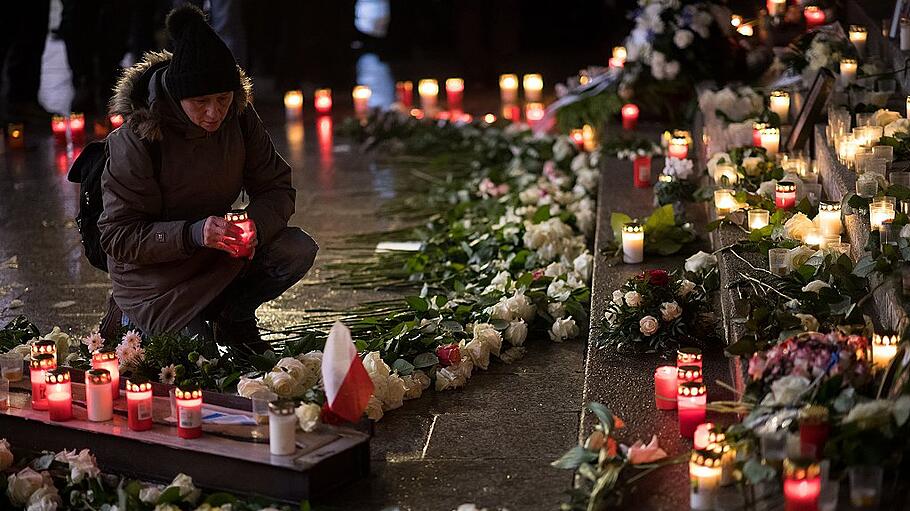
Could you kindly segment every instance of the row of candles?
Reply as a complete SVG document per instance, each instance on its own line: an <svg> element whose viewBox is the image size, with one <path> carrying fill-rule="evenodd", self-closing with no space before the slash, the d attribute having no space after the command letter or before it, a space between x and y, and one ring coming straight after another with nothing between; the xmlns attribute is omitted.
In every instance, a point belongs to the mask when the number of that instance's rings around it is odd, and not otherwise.
<svg viewBox="0 0 910 511"><path fill-rule="evenodd" d="M72 112L69 116L56 115L52 116L51 129L55 142L61 145L66 145L68 139L73 142L78 143L84 142L86 121L83 113ZM25 142L25 132L24 125L20 123L9 123L6 129L6 149L23 149ZM125 118L119 114L110 115L108 120L111 129L115 129L121 126ZM103 134L107 132L107 127L101 126Z"/></svg>

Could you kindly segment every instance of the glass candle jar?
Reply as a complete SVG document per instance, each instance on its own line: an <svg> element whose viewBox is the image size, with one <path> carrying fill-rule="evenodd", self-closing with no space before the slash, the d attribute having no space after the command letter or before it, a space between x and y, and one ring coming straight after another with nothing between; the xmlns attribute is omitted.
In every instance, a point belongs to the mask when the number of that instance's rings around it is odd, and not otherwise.
<svg viewBox="0 0 910 511"><path fill-rule="evenodd" d="M661 366L655 369L655 399L657 409L664 410L671 410L676 409L677 403L677 368L674 366Z"/></svg>
<svg viewBox="0 0 910 511"><path fill-rule="evenodd" d="M729 189L718 189L714 191L714 200L717 218L723 218L734 211L738 209L739 204L736 200L733 191Z"/></svg>
<svg viewBox="0 0 910 511"><path fill-rule="evenodd" d="M117 399L120 394L120 370L119 360L114 352L98 352L92 355L92 367L95 369L102 369L107 370L110 375L111 381L111 390L113 399Z"/></svg>
<svg viewBox="0 0 910 511"><path fill-rule="evenodd" d="M821 459L824 448L829 432L829 412L827 407L818 405L807 405L799 411L799 434L801 446L801 453L802 457L812 459Z"/></svg>
<svg viewBox="0 0 910 511"><path fill-rule="evenodd" d="M314 95L314 107L317 113L322 114L330 114L333 104L332 100L331 89L324 88L315 90Z"/></svg>
<svg viewBox="0 0 910 511"><path fill-rule="evenodd" d="M677 383L688 382L699 382L703 381L702 367L693 365L677 366Z"/></svg>
<svg viewBox="0 0 910 511"><path fill-rule="evenodd" d="M135 380L126 380L126 393L128 409L128 428L134 431L144 431L152 428L153 420L153 392L151 383L147 381Z"/></svg>
<svg viewBox="0 0 910 511"><path fill-rule="evenodd" d="M840 235L842 230L841 211L841 204L838 202L833 202L821 201L819 204L818 221L819 227L824 235Z"/></svg>
<svg viewBox="0 0 910 511"><path fill-rule="evenodd" d="M622 233L623 261L628 264L636 264L643 262L644 242L644 235L643 226L637 222L623 224Z"/></svg>
<svg viewBox="0 0 910 511"><path fill-rule="evenodd" d="M290 400L277 400L269 403L269 437L270 453L274 455L290 455L295 452L296 444L296 437L297 419L295 413L295 403Z"/></svg>
<svg viewBox="0 0 910 511"><path fill-rule="evenodd" d="M769 258L769 271L774 274L780 276L786 276L788 273L788 269L786 261L789 250L785 248L774 248L769 250L768 254Z"/></svg>
<svg viewBox="0 0 910 511"><path fill-rule="evenodd" d="M111 374L105 369L93 369L85 373L86 385L85 389L86 395L86 404L88 420L95 422L102 422L112 420L113 414L113 402L111 386Z"/></svg>
<svg viewBox="0 0 910 511"><path fill-rule="evenodd" d="M780 120L781 124L786 124L789 118L790 104L790 96L788 92L779 90L775 90L770 93L769 101L770 109L773 113L777 114Z"/></svg>
<svg viewBox="0 0 910 511"><path fill-rule="evenodd" d="M193 439L202 436L202 405L203 401L201 389L197 387L179 388L175 389L175 396L178 415L177 427L178 437L186 439Z"/></svg>
<svg viewBox="0 0 910 511"><path fill-rule="evenodd" d="M302 91L298 90L292 90L286 92L284 96L284 102L286 117L291 120L298 120L302 117L303 97Z"/></svg>
<svg viewBox="0 0 910 511"><path fill-rule="evenodd" d="M750 209L748 212L748 222L750 230L755 230L763 228L769 225L770 217L770 211L763 209Z"/></svg>
<svg viewBox="0 0 910 511"><path fill-rule="evenodd" d="M898 333L893 331L886 331L882 332L874 332L872 338L872 351L873 365L878 368L886 368L891 362L896 355L897 349L900 342L900 337Z"/></svg>
<svg viewBox="0 0 910 511"><path fill-rule="evenodd" d="M714 501L722 475L722 456L712 450L693 450L689 464L690 490L690 509L698 511L705 511L714 509Z"/></svg>
<svg viewBox="0 0 910 511"><path fill-rule="evenodd" d="M50 420L55 421L67 421L72 419L72 395L70 373L67 368L57 368L45 373L45 383L47 387L47 396L49 415Z"/></svg>
<svg viewBox="0 0 910 511"><path fill-rule="evenodd" d="M787 458L784 463L784 483L783 488L785 500L785 511L818 511L818 499L821 492L821 481L819 465L811 460L796 460Z"/></svg>
<svg viewBox="0 0 910 511"><path fill-rule="evenodd" d="M34 410L48 410L46 378L46 373L57 368L56 360L56 356L48 353L43 353L32 358L30 362L30 378L32 398L31 405Z"/></svg>
<svg viewBox="0 0 910 511"><path fill-rule="evenodd" d="M789 210L796 206L796 196L797 196L795 183L788 181L781 181L776 184L775 193L775 205L778 209Z"/></svg>
<svg viewBox="0 0 910 511"><path fill-rule="evenodd" d="M409 81L398 81L396 84L396 99L404 108L410 109L413 105L413 82Z"/></svg>
<svg viewBox="0 0 910 511"><path fill-rule="evenodd" d="M683 438L692 438L697 426L705 421L706 411L706 388L703 382L678 382L677 402L680 433Z"/></svg>
<svg viewBox="0 0 910 511"><path fill-rule="evenodd" d="M542 75L534 73L535 74L525 74L522 78L522 84L526 101L540 101L542 97L542 93L544 85Z"/></svg>
<svg viewBox="0 0 910 511"><path fill-rule="evenodd" d="M883 200L876 200L869 205L870 225L871 229L878 230L885 220L894 220L896 212L894 203Z"/></svg>
<svg viewBox="0 0 910 511"><path fill-rule="evenodd" d="M230 243L229 245L234 251L232 255L239 258L248 257L252 254L251 240L254 234L253 222L249 218L246 210L233 210L225 215L225 219L242 230L241 239L239 243Z"/></svg>
<svg viewBox="0 0 910 511"><path fill-rule="evenodd" d="M55 341L47 339L38 339L31 347L31 357L33 358L41 354L49 354L55 357L57 356L56 344Z"/></svg>

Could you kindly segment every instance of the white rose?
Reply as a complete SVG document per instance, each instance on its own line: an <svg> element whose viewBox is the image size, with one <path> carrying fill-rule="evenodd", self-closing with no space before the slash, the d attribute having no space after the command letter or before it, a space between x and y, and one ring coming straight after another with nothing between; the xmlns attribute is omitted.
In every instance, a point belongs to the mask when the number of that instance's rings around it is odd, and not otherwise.
<svg viewBox="0 0 910 511"><path fill-rule="evenodd" d="M716 168L719 163L731 163L732 161L731 157L727 153L723 152L718 152L713 154L707 163L707 167L708 171L712 176L716 175Z"/></svg>
<svg viewBox="0 0 910 511"><path fill-rule="evenodd" d="M819 293L821 289L830 288L830 286L828 283L821 280L814 280L802 288L802 292L810 292Z"/></svg>
<svg viewBox="0 0 910 511"><path fill-rule="evenodd" d="M695 283L684 278L680 283L680 285L677 291L677 296L682 297L686 297L695 289L696 285Z"/></svg>
<svg viewBox="0 0 910 511"><path fill-rule="evenodd" d="M169 488L178 488L181 499L185 502L192 504L196 502L201 494L201 490L196 488L191 477L180 472L174 479L168 487Z"/></svg>
<svg viewBox="0 0 910 511"><path fill-rule="evenodd" d="M370 396L365 412L367 416L370 420L377 421L381 419L384 415L382 404L382 401L375 396Z"/></svg>
<svg viewBox="0 0 910 511"><path fill-rule="evenodd" d="M679 317L682 313L682 309L677 302L673 301L674 302L666 302L661 304L660 309L663 320L668 322L673 320Z"/></svg>
<svg viewBox="0 0 910 511"><path fill-rule="evenodd" d="M880 109L874 113L871 121L871 125L884 127L887 126L901 118L900 114L896 112L885 109Z"/></svg>
<svg viewBox="0 0 910 511"><path fill-rule="evenodd" d="M589 282L591 278L593 270L593 256L589 253L586 252L581 254L573 260L573 264L574 270L585 282Z"/></svg>
<svg viewBox="0 0 910 511"><path fill-rule="evenodd" d="M155 485L151 486L140 488L139 497L140 501L144 503L151 504L155 504L158 500L162 492L163 487Z"/></svg>
<svg viewBox="0 0 910 511"><path fill-rule="evenodd" d="M769 180L761 183L756 192L759 195L766 198L771 199L775 198L777 181L773 179Z"/></svg>
<svg viewBox="0 0 910 511"><path fill-rule="evenodd" d="M524 320L520 320L516 321L512 321L505 331L504 336L512 346L521 346L525 342L528 331L528 327Z"/></svg>
<svg viewBox="0 0 910 511"><path fill-rule="evenodd" d="M784 226L785 235L789 238L802 241L808 232L815 227L814 223L804 213L797 213L787 220Z"/></svg>
<svg viewBox="0 0 910 511"><path fill-rule="evenodd" d="M56 487L51 484L42 487L33 492L29 498L27 504L26 511L56 511L62 504L62 500Z"/></svg>
<svg viewBox="0 0 910 511"><path fill-rule="evenodd" d="M642 334L648 336L652 335L658 331L659 325L658 320L652 316L648 315L640 319L640 330Z"/></svg>
<svg viewBox="0 0 910 511"><path fill-rule="evenodd" d="M478 323L474 325L473 332L474 340L478 340L484 344L489 352L497 356L499 355L502 342L502 336L493 326L487 323Z"/></svg>
<svg viewBox="0 0 910 511"><path fill-rule="evenodd" d="M565 281L561 279L556 279L550 283L547 289L547 296L552 300L562 302L566 301L570 296L572 292L572 287Z"/></svg>
<svg viewBox="0 0 910 511"><path fill-rule="evenodd" d="M299 388L297 381L289 373L279 370L267 373L263 380L270 390L282 398L291 398L297 395Z"/></svg>
<svg viewBox="0 0 910 511"><path fill-rule="evenodd" d="M574 338L579 334L579 330L573 318L564 318L555 320L549 332L549 335L552 341L557 342L561 342L564 340Z"/></svg>
<svg viewBox="0 0 910 511"><path fill-rule="evenodd" d="M508 321L512 321L512 313L505 298L489 308L489 312L491 319L496 319Z"/></svg>
<svg viewBox="0 0 910 511"><path fill-rule="evenodd" d="M305 354L299 355L296 357L304 366L306 370L306 377L299 383L306 388L309 388L317 384L321 380L322 351L315 350Z"/></svg>
<svg viewBox="0 0 910 511"><path fill-rule="evenodd" d="M454 367L446 367L436 371L435 390L437 391L441 391L459 388L465 384L465 379Z"/></svg>
<svg viewBox="0 0 910 511"><path fill-rule="evenodd" d="M540 199L542 194L540 188L533 186L524 190L519 193L519 199L522 204L529 205L536 205Z"/></svg>
<svg viewBox="0 0 910 511"><path fill-rule="evenodd" d="M302 430L306 432L311 432L315 430L320 421L321 409L318 405L311 403L305 403L295 409L295 414L298 420L299 425Z"/></svg>
<svg viewBox="0 0 910 511"><path fill-rule="evenodd" d="M717 265L717 258L715 255L700 251L686 259L684 267L686 271L696 273L702 271L706 271Z"/></svg>
<svg viewBox="0 0 910 511"><path fill-rule="evenodd" d="M390 374L390 367L382 360L381 355L378 351L368 352L363 360L364 366L371 377L375 375L383 377L388 377Z"/></svg>
<svg viewBox="0 0 910 511"><path fill-rule="evenodd" d="M61 359L65 357L69 350L70 341L70 337L57 326L55 326L52 331L45 335L43 339L52 340L55 342L58 357Z"/></svg>
<svg viewBox="0 0 910 511"><path fill-rule="evenodd" d="M793 315L800 320L803 328L806 331L817 331L819 327L819 322L812 314L808 314L797 313Z"/></svg>
<svg viewBox="0 0 910 511"><path fill-rule="evenodd" d="M269 389L267 385L260 379L252 379L245 377L241 377L237 385L238 394L243 397L248 398L261 391L268 391Z"/></svg>
<svg viewBox="0 0 910 511"><path fill-rule="evenodd" d="M490 287L497 290L505 292L507 290L509 282L511 281L511 277L509 273L505 271L500 272L491 280Z"/></svg>
<svg viewBox="0 0 910 511"><path fill-rule="evenodd" d="M788 252L784 259L784 262L790 272L794 271L806 263L806 261L815 254L815 250L805 245L801 245L788 251Z"/></svg>
<svg viewBox="0 0 910 511"><path fill-rule="evenodd" d="M552 302L547 304L547 313L554 319L558 319L564 317L566 314L564 303L560 302Z"/></svg>
<svg viewBox="0 0 910 511"><path fill-rule="evenodd" d="M755 177L761 173L759 166L764 160L762 157L754 156L750 156L743 159L742 165L746 175Z"/></svg>
<svg viewBox="0 0 910 511"><path fill-rule="evenodd" d="M299 383L306 378L307 371L302 362L292 357L285 357L280 359L273 370L282 370L292 376L295 381Z"/></svg>
<svg viewBox="0 0 910 511"><path fill-rule="evenodd" d="M559 136L556 140L553 146L554 159L557 161L562 161L573 154L575 150L575 144L566 136Z"/></svg>
<svg viewBox="0 0 910 511"><path fill-rule="evenodd" d="M521 291L519 291L506 301L508 307L511 312L514 319L519 318L527 322L532 320L536 314L536 308L529 298Z"/></svg>
<svg viewBox="0 0 910 511"><path fill-rule="evenodd" d="M797 404L802 396L809 387L810 383L808 379L802 376L787 375L773 382L771 386L771 393L763 400L762 405L766 404L772 406L791 406Z"/></svg>
<svg viewBox="0 0 910 511"><path fill-rule="evenodd" d="M883 135L889 137L893 137L897 133L906 133L910 132L910 120L906 119L899 119L884 127Z"/></svg>
<svg viewBox="0 0 910 511"><path fill-rule="evenodd" d="M398 408L402 406L405 395L407 391L407 387L401 377L395 374L389 376L388 383L388 388L386 396L383 400L383 406L384 410L390 410Z"/></svg>
<svg viewBox="0 0 910 511"><path fill-rule="evenodd" d="M552 262L545 268L544 273L545 276L555 278L559 277L565 274L568 270L565 264L561 262Z"/></svg>
<svg viewBox="0 0 910 511"><path fill-rule="evenodd" d="M73 483L79 483L86 478L94 478L101 474L97 466L95 459L88 449L84 449L77 454L75 450L71 452L64 450L58 453L54 458L58 461L68 463L70 470L70 477Z"/></svg>
<svg viewBox="0 0 910 511"><path fill-rule="evenodd" d="M688 30L683 29L681 30L677 30L674 36L674 43L678 48L683 49L687 47L693 42L694 38L694 34Z"/></svg>
<svg viewBox="0 0 910 511"><path fill-rule="evenodd" d="M624 296L621 290L614 290L612 294L612 299L613 303L618 305L622 305L624 301Z"/></svg>
<svg viewBox="0 0 910 511"><path fill-rule="evenodd" d="M489 346L485 344L479 339L475 338L465 344L461 353L467 353L470 357L474 365L482 369L487 369L489 364L490 356Z"/></svg>
<svg viewBox="0 0 910 511"><path fill-rule="evenodd" d="M634 291L629 291L624 294L624 299L627 305L631 307L638 307L641 302L641 296L638 292Z"/></svg>
<svg viewBox="0 0 910 511"><path fill-rule="evenodd" d="M41 474L28 467L26 467L19 472L8 477L7 494L13 505L24 506L27 502L30 496L37 490L45 485L45 477Z"/></svg>
<svg viewBox="0 0 910 511"><path fill-rule="evenodd" d="M9 443L6 439L0 439L0 472L1 472L7 469L12 465L14 461L14 457L11 451Z"/></svg>

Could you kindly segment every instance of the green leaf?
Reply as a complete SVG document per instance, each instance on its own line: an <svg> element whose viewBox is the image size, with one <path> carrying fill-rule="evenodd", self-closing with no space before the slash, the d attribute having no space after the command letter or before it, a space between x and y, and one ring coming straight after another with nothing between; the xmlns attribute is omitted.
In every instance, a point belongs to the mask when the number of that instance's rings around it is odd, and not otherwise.
<svg viewBox="0 0 910 511"><path fill-rule="evenodd" d="M401 375L408 375L412 374L415 368L413 364L404 359L400 358L393 363L392 368L396 372Z"/></svg>
<svg viewBox="0 0 910 511"><path fill-rule="evenodd" d="M853 269L852 274L862 278L866 278L874 269L876 264L876 260L870 255L866 255L861 258L856 264Z"/></svg>
<svg viewBox="0 0 910 511"><path fill-rule="evenodd" d="M205 499L204 503L208 504L215 507L222 506L226 504L234 504L237 502L237 498L232 495L228 493L222 492L218 492L210 495Z"/></svg>
<svg viewBox="0 0 910 511"><path fill-rule="evenodd" d="M584 463L592 463L597 460L598 454L594 452L586 450L581 446L575 446L563 455L557 460L551 463L551 466L556 468L574 470Z"/></svg>
<svg viewBox="0 0 910 511"><path fill-rule="evenodd" d="M763 464L756 458L752 456L745 464L743 468L743 474L753 485L764 481L770 481L775 477L776 471L771 467Z"/></svg>
<svg viewBox="0 0 910 511"><path fill-rule="evenodd" d="M180 487L169 487L160 494L159 498L156 503L156 504L160 505L165 504L174 504L182 500L180 491Z"/></svg>
<svg viewBox="0 0 910 511"><path fill-rule="evenodd" d="M548 204L543 206L539 207L533 216L531 221L535 224L538 224L550 219L551 217L550 208Z"/></svg>
<svg viewBox="0 0 910 511"><path fill-rule="evenodd" d="M596 402L592 402L588 405L588 409L597 416L604 430L605 434L610 435L614 426L614 418L612 412L603 404Z"/></svg>
<svg viewBox="0 0 910 511"><path fill-rule="evenodd" d="M428 352L430 353L422 353L418 355L414 358L413 365L415 368L420 369L431 367L439 363L438 357L434 353Z"/></svg>
<svg viewBox="0 0 910 511"><path fill-rule="evenodd" d="M426 300L417 296L407 296L405 299L409 307L419 312L425 312L429 309L429 305Z"/></svg>
<svg viewBox="0 0 910 511"><path fill-rule="evenodd" d="M648 218L645 223L644 228L645 233L659 231L662 229L674 227L676 226L676 222L674 210L672 205L669 204L656 209Z"/></svg>
<svg viewBox="0 0 910 511"><path fill-rule="evenodd" d="M623 213L615 212L611 214L611 225L613 232L614 240L618 242L622 241L622 228L624 224L632 222L632 217Z"/></svg>

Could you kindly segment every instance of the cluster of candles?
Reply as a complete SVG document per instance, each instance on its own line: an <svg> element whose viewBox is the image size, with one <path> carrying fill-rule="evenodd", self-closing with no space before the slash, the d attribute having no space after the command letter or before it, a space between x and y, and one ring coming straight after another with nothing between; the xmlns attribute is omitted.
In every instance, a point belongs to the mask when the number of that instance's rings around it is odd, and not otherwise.
<svg viewBox="0 0 910 511"><path fill-rule="evenodd" d="M56 143L64 146L69 142L80 144L84 142L86 121L83 113L72 112L69 116L53 115L51 121L51 131ZM20 123L9 123L6 128L6 149L24 149L24 125ZM108 120L111 129L116 129L124 123L124 117L118 114L109 116ZM101 126L104 134L108 128Z"/></svg>
<svg viewBox="0 0 910 511"><path fill-rule="evenodd" d="M292 90L286 92L284 96L284 102L286 115L289 120L301 120L303 112L304 96L302 90ZM315 111L319 114L325 115L331 113L333 102L331 89L325 88L315 89L313 99Z"/></svg>
<svg viewBox="0 0 910 511"><path fill-rule="evenodd" d="M677 354L677 366L661 366L655 369L655 398L657 408L663 410L678 410L679 427L681 436L692 439L698 426L705 422L707 398L702 369L702 351L696 348L681 348Z"/></svg>

